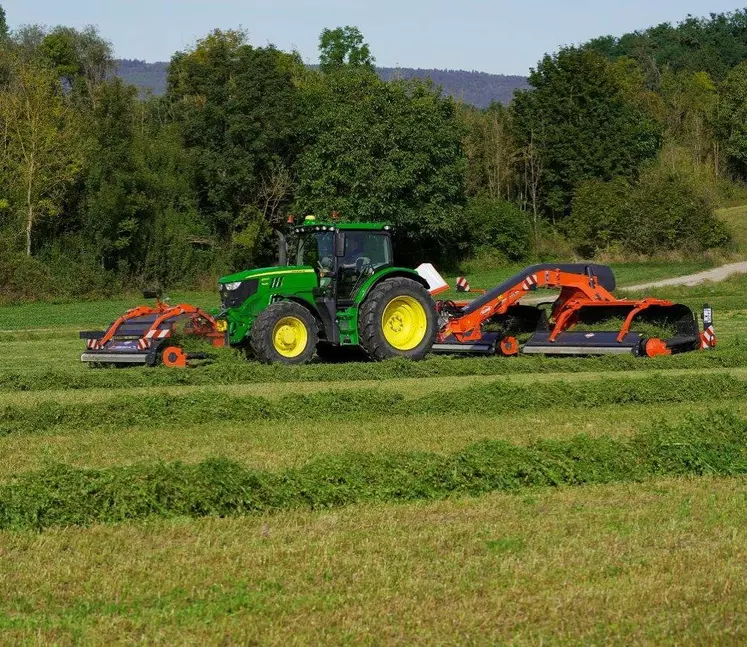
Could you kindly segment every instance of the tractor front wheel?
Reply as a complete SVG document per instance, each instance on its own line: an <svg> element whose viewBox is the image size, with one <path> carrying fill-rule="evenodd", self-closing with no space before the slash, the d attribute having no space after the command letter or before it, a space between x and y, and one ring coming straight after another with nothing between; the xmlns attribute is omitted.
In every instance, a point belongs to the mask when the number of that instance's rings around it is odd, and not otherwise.
<svg viewBox="0 0 747 647"><path fill-rule="evenodd" d="M282 301L270 305L258 315L252 327L250 341L251 349L258 360L264 363L301 364L309 362L314 354L318 339L317 324L312 314L304 307L294 302Z"/></svg>
<svg viewBox="0 0 747 647"><path fill-rule="evenodd" d="M360 307L359 314L359 338L361 346L371 359L380 360L395 357L405 357L415 360L423 359L430 350L434 342L437 329L437 319L435 305L428 291L420 284L412 279L398 277L383 281L374 288Z"/></svg>

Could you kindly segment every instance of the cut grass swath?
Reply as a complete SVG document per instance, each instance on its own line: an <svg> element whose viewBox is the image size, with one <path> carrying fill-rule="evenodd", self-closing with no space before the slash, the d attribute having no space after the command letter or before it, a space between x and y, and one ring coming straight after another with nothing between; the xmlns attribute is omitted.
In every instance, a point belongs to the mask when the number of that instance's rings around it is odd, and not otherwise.
<svg viewBox="0 0 747 647"><path fill-rule="evenodd" d="M449 357L433 357L421 362L397 359L378 363L368 362L353 362L342 364L314 364L303 366L264 365L234 358L232 351L215 352L220 360L207 366L186 370L132 368L120 369L83 370L78 366L69 370L52 369L40 370L0 370L0 390L15 392L49 390L121 389L132 387L222 385L258 382L293 382L316 381L322 382L380 380L404 378L468 376L495 376L507 374L567 373L665 370L671 368L701 368L706 369L733 368L747 365L747 345L738 340L726 348L720 348L715 352L701 352L649 359L621 356L576 358L520 357L515 358Z"/></svg>
<svg viewBox="0 0 747 647"><path fill-rule="evenodd" d="M227 393L206 391L186 395L158 394L137 397L120 395L104 401L62 403L46 401L32 407L12 404L0 408L0 435L40 432L51 429L125 428L135 426L180 426L186 424L211 424L219 421L250 422L265 420L303 421L336 418L362 419L381 416L382 412L392 415L475 413L495 415L518 411L554 408L579 408L627 404L648 404L720 400L747 396L747 381L730 374L713 373L706 375L687 375L671 376L660 374L636 378L616 378L608 381L544 382L539 389L535 384L515 384L504 380L431 394L408 400L402 394L384 389L351 389L290 395L275 399L256 396L235 396Z"/></svg>
<svg viewBox="0 0 747 647"><path fill-rule="evenodd" d="M658 424L626 441L580 436L564 441L540 441L524 448L497 440L474 444L455 454L407 453L352 454L326 457L299 468L276 473L249 470L231 460L215 459L192 465L180 463L129 466L97 470L83 470L62 466L20 476L13 482L0 487L0 529L17 529L113 522L156 516L230 516L297 508L327 508L367 501L391 502L443 498L456 495L477 495L494 491L515 491L523 488L619 482L671 475L735 475L747 473L747 423L726 411L688 418L681 426Z"/></svg>

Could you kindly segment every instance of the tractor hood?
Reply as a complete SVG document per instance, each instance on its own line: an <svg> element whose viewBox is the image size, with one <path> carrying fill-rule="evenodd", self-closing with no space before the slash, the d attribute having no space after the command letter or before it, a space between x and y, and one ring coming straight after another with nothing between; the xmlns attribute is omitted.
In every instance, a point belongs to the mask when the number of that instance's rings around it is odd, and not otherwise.
<svg viewBox="0 0 747 647"><path fill-rule="evenodd" d="M293 274L315 274L314 269L309 266L279 266L275 267L260 268L247 270L219 278L218 284L226 284L244 281L252 279L260 279L266 277L270 277Z"/></svg>

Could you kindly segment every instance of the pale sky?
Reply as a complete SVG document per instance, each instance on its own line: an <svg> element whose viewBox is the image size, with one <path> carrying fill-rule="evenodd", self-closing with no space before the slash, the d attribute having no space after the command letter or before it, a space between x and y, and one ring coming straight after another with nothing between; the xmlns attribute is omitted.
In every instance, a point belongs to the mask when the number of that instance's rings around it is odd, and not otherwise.
<svg viewBox="0 0 747 647"><path fill-rule="evenodd" d="M0 0L12 28L27 23L75 26L96 25L102 35L113 43L117 58L137 58L151 62L169 60L173 53L190 45L213 28L245 27L254 45L273 44L282 49L297 49L307 63L316 63L318 36L323 28L350 25L359 26L380 66L460 69L525 75L545 53L555 51L559 46L579 43L603 34L617 35L667 21L676 22L691 14L699 16L733 10L746 5L720 0L427 0L419 1L395 0L137 0Z"/></svg>

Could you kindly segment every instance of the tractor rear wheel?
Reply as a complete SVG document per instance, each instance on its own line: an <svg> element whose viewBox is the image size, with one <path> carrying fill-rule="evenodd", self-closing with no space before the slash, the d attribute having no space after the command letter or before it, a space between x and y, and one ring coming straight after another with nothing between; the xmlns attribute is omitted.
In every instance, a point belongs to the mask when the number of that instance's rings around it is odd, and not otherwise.
<svg viewBox="0 0 747 647"><path fill-rule="evenodd" d="M419 282L403 277L398 277L383 281L374 288L360 307L359 314L359 337L360 345L371 359L380 360L396 357L405 357L415 360L423 359L434 343L437 330L437 318L435 305L429 293Z"/></svg>
<svg viewBox="0 0 747 647"><path fill-rule="evenodd" d="M251 348L257 359L264 363L303 364L309 362L314 354L318 339L317 322L309 310L294 302L282 301L270 305L258 315L252 327L250 342Z"/></svg>

